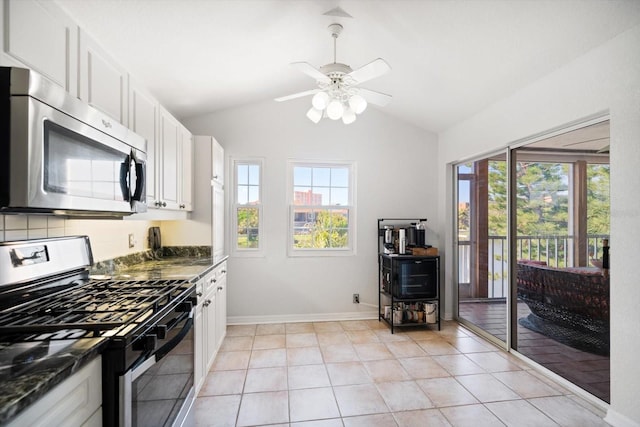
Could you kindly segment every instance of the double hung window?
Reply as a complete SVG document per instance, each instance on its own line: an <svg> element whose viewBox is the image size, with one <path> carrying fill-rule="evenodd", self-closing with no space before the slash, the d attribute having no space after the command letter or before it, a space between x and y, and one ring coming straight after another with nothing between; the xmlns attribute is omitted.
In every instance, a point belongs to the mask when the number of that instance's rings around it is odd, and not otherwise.
<svg viewBox="0 0 640 427"><path fill-rule="evenodd" d="M290 211L289 238L289 254L293 256L316 255L349 255L355 253L355 209L354 205L355 195L355 165L351 162L336 162L326 163L289 161L289 207Z"/></svg>
<svg viewBox="0 0 640 427"><path fill-rule="evenodd" d="M232 206L232 227L233 239L232 246L235 254L259 254L263 248L262 215L262 171L263 167L261 159L234 159L233 163L234 179L234 202Z"/></svg>

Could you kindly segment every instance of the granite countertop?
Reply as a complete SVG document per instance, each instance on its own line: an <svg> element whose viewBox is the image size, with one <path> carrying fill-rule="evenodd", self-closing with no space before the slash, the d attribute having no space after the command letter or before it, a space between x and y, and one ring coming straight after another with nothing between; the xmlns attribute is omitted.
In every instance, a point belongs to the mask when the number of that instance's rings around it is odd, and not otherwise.
<svg viewBox="0 0 640 427"><path fill-rule="evenodd" d="M23 342L0 342L0 425L3 425L20 412L40 398L51 389L75 373L81 368L100 354L108 342L107 338L82 338L80 339L44 341L27 343Z"/></svg>
<svg viewBox="0 0 640 427"><path fill-rule="evenodd" d="M113 269L93 269L91 273L91 277L96 278L108 278L116 280L143 280L166 279L181 279L193 281L197 280L209 271L213 266L212 258L172 257L145 261L135 265Z"/></svg>
<svg viewBox="0 0 640 427"><path fill-rule="evenodd" d="M108 338L84 338L69 340L57 340L34 342L14 342L0 336L0 425L3 425L54 387L72 375L103 351L108 343ZM211 257L210 247L177 247L161 249L155 252L148 251L106 261L96 262L90 272L92 277L123 280L182 279L192 281L198 280L227 259L226 257L214 264Z"/></svg>
<svg viewBox="0 0 640 427"><path fill-rule="evenodd" d="M226 258L213 264L210 247L204 246L202 247L166 247L157 252L148 251L97 263L91 268L91 276L97 278L109 278L117 280L142 280L165 279L181 279L195 281L202 277Z"/></svg>

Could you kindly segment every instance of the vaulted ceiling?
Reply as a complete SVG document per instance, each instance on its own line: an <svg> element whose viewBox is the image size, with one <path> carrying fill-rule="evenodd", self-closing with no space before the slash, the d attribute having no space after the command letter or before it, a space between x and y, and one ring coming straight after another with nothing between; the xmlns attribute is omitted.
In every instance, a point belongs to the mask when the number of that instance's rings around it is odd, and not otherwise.
<svg viewBox="0 0 640 427"><path fill-rule="evenodd" d="M69 14L175 115L182 118L267 100L316 87L314 81L289 65L293 61L306 61L317 67L333 61L333 42L326 26L334 22L342 23L344 30L337 42L337 60L357 68L378 57L385 58L393 71L362 86L389 94L394 98L384 112L429 131L439 132L538 79L630 28L640 23L640 2L629 0L454 0L450 1L380 0L56 0ZM323 15L338 5L352 18Z"/></svg>

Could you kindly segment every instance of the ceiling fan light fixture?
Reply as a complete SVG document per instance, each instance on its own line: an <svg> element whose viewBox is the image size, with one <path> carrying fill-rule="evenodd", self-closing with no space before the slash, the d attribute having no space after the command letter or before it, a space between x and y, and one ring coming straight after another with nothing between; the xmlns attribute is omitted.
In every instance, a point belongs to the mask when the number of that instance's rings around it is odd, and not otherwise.
<svg viewBox="0 0 640 427"><path fill-rule="evenodd" d="M311 121L317 124L321 119L323 114L322 110L313 107L308 110L308 111L306 115Z"/></svg>
<svg viewBox="0 0 640 427"><path fill-rule="evenodd" d="M323 110L328 106L330 99L329 95L326 92L322 91L315 94L312 99L312 104L314 108L322 111Z"/></svg>
<svg viewBox="0 0 640 427"><path fill-rule="evenodd" d="M392 68L382 58L378 58L357 69L353 70L349 65L337 62L336 55L336 49L337 39L343 29L342 24L334 23L328 27L333 39L333 62L322 66L318 69L306 62L295 62L291 64L299 70L316 80L317 88L296 93L291 95L275 98L277 102L313 95L311 102L312 107L307 113L307 117L317 124L324 116L334 120L342 119L345 124L349 124L356 120L356 115L363 113L367 107L368 103L381 106L385 106L391 100L391 96L383 93L360 87L359 85L389 72ZM327 14L331 16L342 16L343 10L336 8Z"/></svg>
<svg viewBox="0 0 640 427"><path fill-rule="evenodd" d="M342 117L342 119L343 123L347 125L353 123L356 119L356 113L349 107L344 110Z"/></svg>
<svg viewBox="0 0 640 427"><path fill-rule="evenodd" d="M367 101L361 96L357 94L353 94L349 99L349 108L355 112L355 114L360 114L365 111L365 110L367 106Z"/></svg>
<svg viewBox="0 0 640 427"><path fill-rule="evenodd" d="M341 118L344 112L344 108L343 103L336 99L332 99L329 103L327 107L327 115L330 119L335 120L337 120Z"/></svg>

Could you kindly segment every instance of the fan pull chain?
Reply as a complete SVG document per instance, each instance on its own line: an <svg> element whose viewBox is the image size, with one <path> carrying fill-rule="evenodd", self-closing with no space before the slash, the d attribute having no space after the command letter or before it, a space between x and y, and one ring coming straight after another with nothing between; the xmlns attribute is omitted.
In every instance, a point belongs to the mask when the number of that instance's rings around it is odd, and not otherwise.
<svg viewBox="0 0 640 427"><path fill-rule="evenodd" d="M337 35L335 34L333 35L334 41L334 65L337 61L336 49L337 43Z"/></svg>

